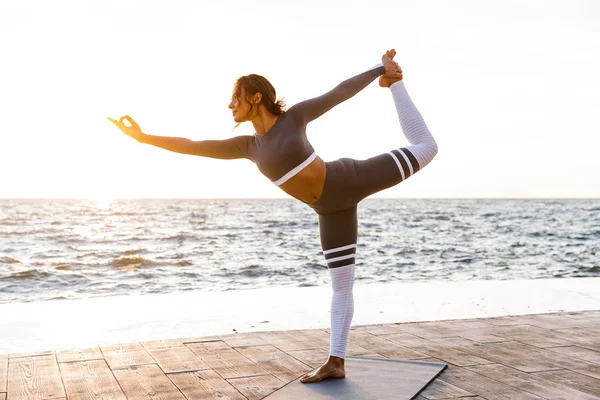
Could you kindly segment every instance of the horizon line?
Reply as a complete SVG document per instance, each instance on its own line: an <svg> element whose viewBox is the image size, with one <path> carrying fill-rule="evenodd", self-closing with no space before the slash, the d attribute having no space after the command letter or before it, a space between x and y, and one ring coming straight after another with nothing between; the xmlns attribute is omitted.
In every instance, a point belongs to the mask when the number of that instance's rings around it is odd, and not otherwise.
<svg viewBox="0 0 600 400"><path fill-rule="evenodd" d="M0 197L0 200L93 200L99 200L99 199L112 201L117 200L298 200L290 197L113 197L100 198L98 197ZM370 200L600 200L600 197L369 197L361 201Z"/></svg>

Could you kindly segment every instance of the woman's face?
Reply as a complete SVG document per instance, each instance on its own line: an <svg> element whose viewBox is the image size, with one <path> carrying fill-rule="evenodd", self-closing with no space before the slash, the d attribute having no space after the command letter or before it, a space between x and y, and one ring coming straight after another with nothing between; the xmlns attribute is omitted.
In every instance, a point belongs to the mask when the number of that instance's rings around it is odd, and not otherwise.
<svg viewBox="0 0 600 400"><path fill-rule="evenodd" d="M236 86L234 88L230 104L228 106L232 111L233 118L235 122L240 123L248 120L248 115L251 109L251 105L245 98L245 94L243 88L239 97L236 94Z"/></svg>

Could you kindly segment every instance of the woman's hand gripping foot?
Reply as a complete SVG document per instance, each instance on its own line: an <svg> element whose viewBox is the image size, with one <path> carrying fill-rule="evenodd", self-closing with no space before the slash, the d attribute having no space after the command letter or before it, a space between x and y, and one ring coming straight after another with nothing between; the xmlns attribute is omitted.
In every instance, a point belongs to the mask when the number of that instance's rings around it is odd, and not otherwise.
<svg viewBox="0 0 600 400"><path fill-rule="evenodd" d="M317 369L303 376L300 381L303 383L309 383L318 382L327 379L335 379L344 378L345 374L344 359L337 357L333 356L329 356L327 362Z"/></svg>
<svg viewBox="0 0 600 400"><path fill-rule="evenodd" d="M402 72L400 67L393 59L396 54L395 50L392 49L387 51L382 57L382 62L386 69L386 74L382 75L379 79L379 85L382 87L390 87L394 83L403 79Z"/></svg>

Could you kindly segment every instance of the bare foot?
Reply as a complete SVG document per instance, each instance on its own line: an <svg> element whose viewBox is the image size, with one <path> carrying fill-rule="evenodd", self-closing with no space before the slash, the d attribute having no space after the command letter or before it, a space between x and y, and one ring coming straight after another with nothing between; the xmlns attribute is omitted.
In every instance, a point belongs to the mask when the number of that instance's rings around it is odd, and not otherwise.
<svg viewBox="0 0 600 400"><path fill-rule="evenodd" d="M400 67L393 59L396 54L395 50L393 49L387 51L382 57L382 62L386 68L386 74L380 76L379 81L379 85L382 87L390 87L394 83L398 81L402 80L402 71Z"/></svg>
<svg viewBox="0 0 600 400"><path fill-rule="evenodd" d="M393 60L394 56L395 58L396 53L395 49L390 49L392 50L387 50L385 54L382 57L382 63L384 63L384 64L389 61Z"/></svg>
<svg viewBox="0 0 600 400"><path fill-rule="evenodd" d="M345 378L344 359L334 356L330 356L326 363L324 364L316 370L309 373L302 377L300 381L303 383L309 383L318 382L327 379L334 379Z"/></svg>

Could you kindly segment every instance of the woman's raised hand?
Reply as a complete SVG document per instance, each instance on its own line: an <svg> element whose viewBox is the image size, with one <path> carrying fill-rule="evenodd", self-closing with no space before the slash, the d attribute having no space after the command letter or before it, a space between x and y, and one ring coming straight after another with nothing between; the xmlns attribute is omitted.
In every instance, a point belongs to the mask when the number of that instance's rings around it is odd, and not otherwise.
<svg viewBox="0 0 600 400"><path fill-rule="evenodd" d="M389 87L394 83L403 79L402 72L400 67L393 59L396 54L396 50L392 49L387 51L382 57L382 62L386 69L386 74L380 76L379 81L379 85L382 87Z"/></svg>
<svg viewBox="0 0 600 400"><path fill-rule="evenodd" d="M141 130L138 124L130 117L127 115L122 117L118 121L114 120L109 117L108 118L111 122L115 124L123 133L129 136L138 141L145 135ZM130 126L125 125L124 120L126 120L129 122Z"/></svg>

